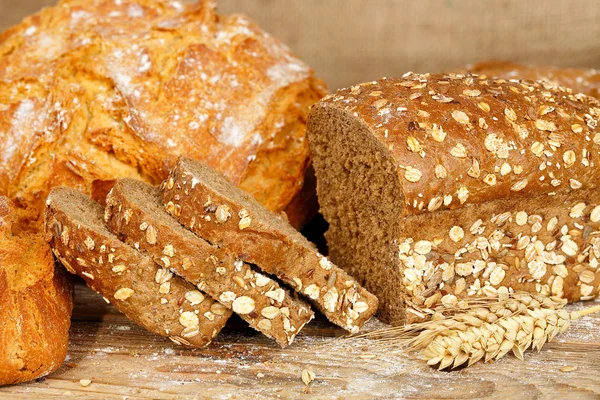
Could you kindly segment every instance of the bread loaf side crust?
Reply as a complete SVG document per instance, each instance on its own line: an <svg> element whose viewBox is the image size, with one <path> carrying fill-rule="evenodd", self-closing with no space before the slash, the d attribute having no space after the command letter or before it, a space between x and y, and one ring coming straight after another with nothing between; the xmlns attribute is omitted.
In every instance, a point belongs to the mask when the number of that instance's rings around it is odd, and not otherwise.
<svg viewBox="0 0 600 400"><path fill-rule="evenodd" d="M224 326L231 312L208 296L201 293L190 283L155 264L150 257L145 256L119 240L103 226L104 208L71 189L55 187L48 197L46 213L46 235L56 257L70 272L83 278L88 286L100 294L133 321L152 332L169 338L177 344L199 347L207 346ZM75 208L85 208L81 215L89 217L84 221L74 212ZM103 225L100 230L96 224Z"/></svg>
<svg viewBox="0 0 600 400"><path fill-rule="evenodd" d="M161 187L163 204L170 214L190 230L214 245L227 249L241 259L255 265L263 271L280 279L302 294L332 322L355 334L360 328L377 310L377 299L363 288L350 276L316 251L313 245L277 215L267 210L251 197L236 187L215 171L194 160L181 158Z"/></svg>
<svg viewBox="0 0 600 400"><path fill-rule="evenodd" d="M428 309L437 304L454 305L462 298L491 296L520 290L565 298L570 302L594 299L600 290L600 195L596 189L590 189L550 197L542 196L524 199L500 199L478 205L470 205L463 208L407 217L402 220L398 236L399 278L414 311L426 314Z"/></svg>
<svg viewBox="0 0 600 400"><path fill-rule="evenodd" d="M68 350L68 334L73 303L72 284L60 267L56 267L50 250L46 243L42 232L43 226L36 214L16 207L5 196L0 198L0 322L0 386L28 381L49 374L58 368L64 360Z"/></svg>
<svg viewBox="0 0 600 400"><path fill-rule="evenodd" d="M151 256L155 262L174 271L179 275L200 288L222 304L235 312L255 329L272 338L283 347L289 345L303 326L311 320L314 315L309 306L301 300L297 299L271 279L252 270L249 265L237 259L227 250L213 246L184 228L165 211L162 205L159 190L141 182L126 178L118 181L107 198L106 219L111 230L121 236L124 241Z"/></svg>
<svg viewBox="0 0 600 400"><path fill-rule="evenodd" d="M574 68L564 68L534 65L524 65L511 62L493 61L489 61L467 66L459 72L463 73L470 72L479 75L484 75L491 78L530 80L540 80L555 86L563 86L572 89L574 93L580 93L600 99L600 71L596 69Z"/></svg>

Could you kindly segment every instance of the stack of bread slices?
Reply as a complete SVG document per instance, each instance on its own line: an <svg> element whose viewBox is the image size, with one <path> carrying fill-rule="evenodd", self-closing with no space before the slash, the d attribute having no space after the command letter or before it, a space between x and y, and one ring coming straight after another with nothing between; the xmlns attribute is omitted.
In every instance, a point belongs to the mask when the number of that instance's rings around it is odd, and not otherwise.
<svg viewBox="0 0 600 400"><path fill-rule="evenodd" d="M232 313L236 313L252 327L273 339L283 347L291 344L298 333L314 316L308 301L332 322L354 333L377 311L378 300L345 272L334 265L282 217L268 210L217 172L194 160L181 158L160 189L138 180L127 178L117 181L108 196L105 208L80 192L64 187L54 188L48 197L45 219L46 234L55 255L69 271L82 277L90 287L98 292L136 323L179 344L198 347L207 345L221 330Z"/></svg>

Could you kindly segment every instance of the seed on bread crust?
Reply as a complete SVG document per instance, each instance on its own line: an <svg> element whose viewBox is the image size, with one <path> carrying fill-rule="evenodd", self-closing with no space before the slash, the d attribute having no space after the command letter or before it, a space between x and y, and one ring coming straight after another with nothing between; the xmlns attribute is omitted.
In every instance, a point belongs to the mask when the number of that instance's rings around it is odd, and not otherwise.
<svg viewBox="0 0 600 400"><path fill-rule="evenodd" d="M264 307L261 311L261 315L266 318L270 319L274 319L280 313L280 309L276 307L272 306Z"/></svg>
<svg viewBox="0 0 600 400"><path fill-rule="evenodd" d="M219 298L219 301L226 303L234 301L237 296L236 295L236 294L230 291L229 291L222 293Z"/></svg>
<svg viewBox="0 0 600 400"><path fill-rule="evenodd" d="M264 294L269 298L270 298L279 303L282 303L285 297L285 292L283 289L279 288L277 289L268 291Z"/></svg>
<svg viewBox="0 0 600 400"><path fill-rule="evenodd" d="M185 299L189 301L192 306L202 303L204 301L205 297L200 291L194 290L193 291L189 291L185 293ZM217 304L219 303L214 303Z"/></svg>
<svg viewBox="0 0 600 400"><path fill-rule="evenodd" d="M215 216L218 223L224 223L231 218L230 206L224 204L218 206L215 212Z"/></svg>
<svg viewBox="0 0 600 400"><path fill-rule="evenodd" d="M195 313L188 311L181 313L179 320L179 321L183 326L187 328L192 327L197 327L199 324L199 319L198 317Z"/></svg>
<svg viewBox="0 0 600 400"><path fill-rule="evenodd" d="M313 299L317 299L319 297L320 293L319 287L314 284L311 284L304 289L304 294L306 294L309 298Z"/></svg>
<svg viewBox="0 0 600 400"><path fill-rule="evenodd" d="M129 288L121 288L115 292L114 297L115 299L124 301L131 297L134 293L134 290L133 290Z"/></svg>
<svg viewBox="0 0 600 400"><path fill-rule="evenodd" d="M241 209L238 215L240 219L239 223L238 224L239 229L241 230L245 229L250 226L251 222L251 219L246 209Z"/></svg>
<svg viewBox="0 0 600 400"><path fill-rule="evenodd" d="M262 319L258 322L257 327L263 331L270 331L272 328L272 322L268 319Z"/></svg>
<svg viewBox="0 0 600 400"><path fill-rule="evenodd" d="M146 239L149 244L156 244L157 242L157 230L153 226L149 225L146 230Z"/></svg>
<svg viewBox="0 0 600 400"><path fill-rule="evenodd" d="M246 296L240 296L233 301L232 306L233 311L239 314L249 314L255 310L255 304L254 300L250 297Z"/></svg>

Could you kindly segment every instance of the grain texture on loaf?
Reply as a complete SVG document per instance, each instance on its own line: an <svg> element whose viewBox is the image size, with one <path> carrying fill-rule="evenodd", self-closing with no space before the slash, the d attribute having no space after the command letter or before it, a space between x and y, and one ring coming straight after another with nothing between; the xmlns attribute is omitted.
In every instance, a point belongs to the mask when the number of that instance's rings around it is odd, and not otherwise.
<svg viewBox="0 0 600 400"><path fill-rule="evenodd" d="M490 78L529 80L540 80L548 85L568 87L572 89L574 93L580 93L600 99L600 70L595 69L577 68L564 68L536 65L524 65L511 62L489 61L466 66L462 72L470 72L480 75L484 75Z"/></svg>
<svg viewBox="0 0 600 400"><path fill-rule="evenodd" d="M595 296L598 292L596 255L593 244L598 231L594 209L598 202L596 191L600 170L595 164L600 142L597 126L600 110L599 101L564 88L541 83L499 80L454 74L444 75L407 75L400 79L385 79L341 90L314 106L310 114L308 134L317 176L317 189L322 212L330 225L326 236L332 261L346 269L379 297L381 304L379 312L384 320L397 324L422 315L438 301L454 301L454 296L480 295L484 291L511 290L518 287L539 292L557 292L572 301Z"/></svg>
<svg viewBox="0 0 600 400"><path fill-rule="evenodd" d="M180 154L202 160L256 197L267 208L281 212L302 189L305 172L310 163L305 133L307 107L324 94L324 89L308 67L294 56L288 48L273 38L244 16L219 16L212 0L202 0L192 4L154 0L93 1L63 0L57 6L45 9L0 35L0 130L8 133L0 143L0 194L27 199L41 205L50 188L62 184L80 189L101 201L116 178L128 176L154 183L162 181ZM305 208L294 207L294 220L301 223Z"/></svg>
<svg viewBox="0 0 600 400"><path fill-rule="evenodd" d="M160 190L137 180L126 178L118 181L107 197L106 219L111 230L120 236L126 242L149 255L161 266L172 269L176 273L197 286L250 324L250 326L276 341L283 347L291 344L301 328L315 316L309 306L301 300L296 298L272 279L251 269L252 268L226 249L221 249L210 244L182 226L166 212L162 204Z"/></svg>
<svg viewBox="0 0 600 400"><path fill-rule="evenodd" d="M377 299L363 288L350 276L319 253L312 244L281 217L267 210L246 193L236 187L220 174L199 162L181 157L167 179L161 186L163 205L172 216L189 229L212 244L227 249L237 257L256 266L264 272L277 277L310 300L330 321L354 333L374 314L377 308Z"/></svg>
<svg viewBox="0 0 600 400"><path fill-rule="evenodd" d="M52 190L47 200L46 219L46 235L56 257L70 272L83 278L88 286L102 295L129 318L150 331L169 338L176 343L197 347L207 346L224 326L231 312L208 296L202 293L193 285L172 273L168 268L162 268L130 246L122 242L108 230L103 220L104 210L102 206L74 189L60 187Z"/></svg>
<svg viewBox="0 0 600 400"><path fill-rule="evenodd" d="M67 353L70 322L72 307L72 285L61 267L55 267L51 251L42 234L43 223L38 219L37 210L24 209L14 204L9 199L0 196L0 385L14 384L41 377L57 369L63 362Z"/></svg>

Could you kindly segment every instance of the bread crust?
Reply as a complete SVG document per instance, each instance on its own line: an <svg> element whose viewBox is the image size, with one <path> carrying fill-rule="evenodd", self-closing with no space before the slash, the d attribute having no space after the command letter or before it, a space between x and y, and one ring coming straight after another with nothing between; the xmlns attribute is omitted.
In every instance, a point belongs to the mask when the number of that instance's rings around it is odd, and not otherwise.
<svg viewBox="0 0 600 400"><path fill-rule="evenodd" d="M184 228L163 209L159 189L125 177L117 182L107 197L106 220L110 229L127 243L148 254L159 265L171 269L188 281L196 285L226 307L231 309L255 329L272 338L282 347L290 346L298 332L315 316L309 306L301 300L296 298L270 278L252 270L249 265L238 259L226 249L219 249Z"/></svg>
<svg viewBox="0 0 600 400"><path fill-rule="evenodd" d="M181 158L161 187L163 204L170 214L190 230L214 245L227 249L241 259L256 266L266 273L277 277L303 295L332 322L353 333L357 333L360 328L377 310L377 298L364 289L350 276L316 251L313 245L278 216L265 209L250 196L234 186L219 174L200 163L190 159ZM244 217L251 221L247 227L240 228Z"/></svg>
<svg viewBox="0 0 600 400"><path fill-rule="evenodd" d="M600 169L593 167L592 155L600 149L600 133L596 130L600 113L600 104L596 99L576 94L564 87L545 87L541 84L488 79L454 74L444 75L411 75L401 79L391 78L343 89L319 102L315 107L335 107L354 113L383 145L397 164L405 205L399 212L406 215L460 207L466 204L481 203L498 198L548 195L597 186L600 181Z"/></svg>
<svg viewBox="0 0 600 400"><path fill-rule="evenodd" d="M60 187L52 190L48 198L45 216L46 236L56 257L70 272L83 278L88 286L100 294L133 321L152 332L167 337L177 344L204 348L219 333L232 313L208 296L199 292L195 286L155 264L150 257L144 256L109 232L103 223L104 208L76 190Z"/></svg>
<svg viewBox="0 0 600 400"><path fill-rule="evenodd" d="M535 80L540 80L554 86L563 86L572 89L574 93L580 93L600 99L600 71L596 69L576 68L563 68L547 66L533 65L526 65L504 61L488 61L466 66L460 73L470 72L478 75L506 79Z"/></svg>
<svg viewBox="0 0 600 400"><path fill-rule="evenodd" d="M72 285L61 268L55 266L52 255L41 231L43 224L37 219L37 213L17 207L5 197L0 198L0 322L0 385L16 384L47 375L57 369L62 363L67 353L71 311L73 306L72 297Z"/></svg>
<svg viewBox="0 0 600 400"><path fill-rule="evenodd" d="M408 75L402 78L370 82L339 91L313 107L309 121L308 135L316 171L321 212L331 225L326 235L332 261L344 268L378 296L381 304L379 315L385 321L397 324L426 317L436 303L455 304L462 297L494 294L521 289L564 297L570 301L587 300L596 297L600 288L596 255L599 213L597 188L600 171L595 164L600 144L600 135L597 130L600 108L598 101L565 88L535 82L485 78L474 75Z"/></svg>
<svg viewBox="0 0 600 400"><path fill-rule="evenodd" d="M163 180L180 154L204 161L250 192L266 207L278 212L284 210L302 188L309 157L305 134L307 108L326 93L322 83L314 78L312 71L285 47L244 16L219 16L212 1L206 0L193 4L154 0L94 1L70 0L44 10L3 34L0 41L0 128L9 134L0 144L0 152L5 160L0 167L0 194L29 199L41 205L52 186L64 184L101 196L107 191L94 191L120 177L132 177L156 184ZM303 222L302 211L297 221Z"/></svg>

